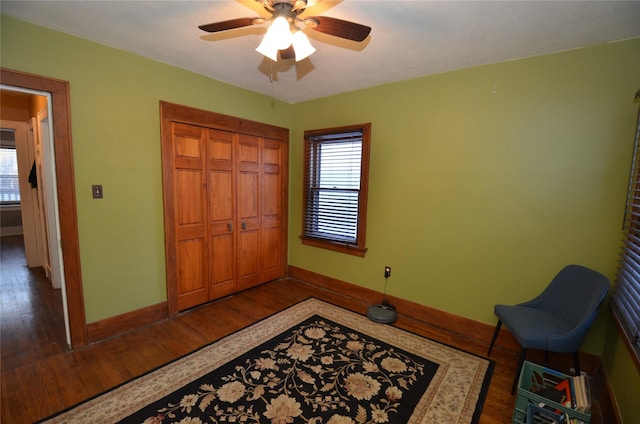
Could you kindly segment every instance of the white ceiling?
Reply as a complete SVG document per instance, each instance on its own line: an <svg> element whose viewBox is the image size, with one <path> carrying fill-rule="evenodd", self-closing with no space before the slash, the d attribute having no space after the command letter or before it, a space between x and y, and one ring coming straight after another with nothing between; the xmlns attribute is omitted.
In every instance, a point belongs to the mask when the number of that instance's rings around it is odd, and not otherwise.
<svg viewBox="0 0 640 424"><path fill-rule="evenodd" d="M212 34L201 31L198 25L241 17L270 16L257 0L162 0L18 1L0 0L0 13L131 52L288 102L294 103L388 83L469 67L555 52L631 38L640 37L640 1L491 1L375 0L313 1L301 17L319 15L329 16L373 27L370 36L362 43L344 40L307 29L306 32L317 51L309 58L297 63L292 60L273 62L254 51L267 29L265 24Z"/></svg>

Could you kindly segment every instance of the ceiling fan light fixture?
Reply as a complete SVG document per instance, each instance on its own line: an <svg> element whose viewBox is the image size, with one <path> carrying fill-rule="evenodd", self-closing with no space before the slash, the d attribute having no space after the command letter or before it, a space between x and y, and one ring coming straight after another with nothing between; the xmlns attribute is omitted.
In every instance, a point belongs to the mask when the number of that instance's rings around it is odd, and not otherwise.
<svg viewBox="0 0 640 424"><path fill-rule="evenodd" d="M262 41L256 50L257 51L267 57L277 62L278 50L284 50L290 47L292 43L292 36L288 20L283 16L278 16L273 21Z"/></svg>
<svg viewBox="0 0 640 424"><path fill-rule="evenodd" d="M268 33L267 33L260 44L256 49L256 51L269 58L274 61L277 61L278 54L278 50L273 43L269 41Z"/></svg>
<svg viewBox="0 0 640 424"><path fill-rule="evenodd" d="M300 61L308 57L317 50L312 46L307 37L302 31L296 30L292 38L292 43L295 53L295 60Z"/></svg>
<svg viewBox="0 0 640 424"><path fill-rule="evenodd" d="M289 22L284 16L280 16L275 18L265 37L269 35L270 31L272 34L273 42L276 47L280 50L286 49L291 45L292 41L292 36Z"/></svg>
<svg viewBox="0 0 640 424"><path fill-rule="evenodd" d="M308 57L316 51L307 38L295 24L299 22L304 23L305 27L324 34L352 41L361 42L367 38L371 31L371 27L340 19L325 16L299 17L306 9L309 0L257 0L271 15L271 24L256 51L277 62L279 56L284 59L295 59L300 61ZM258 17L254 18L246 17L216 22L198 26L201 30L213 33L262 24L268 18Z"/></svg>

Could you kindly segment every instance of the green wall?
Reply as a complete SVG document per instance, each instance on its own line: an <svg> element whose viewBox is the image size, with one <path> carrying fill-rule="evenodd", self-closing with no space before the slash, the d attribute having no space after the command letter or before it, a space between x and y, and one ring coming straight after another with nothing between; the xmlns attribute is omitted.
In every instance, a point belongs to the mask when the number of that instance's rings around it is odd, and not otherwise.
<svg viewBox="0 0 640 424"><path fill-rule="evenodd" d="M364 90L295 105L291 160L290 264L381 291L384 284L383 269L386 264L394 270L388 284L388 293L483 322L494 323L493 304L514 303L537 294L562 266L573 262L590 266L613 278L619 245L621 224L637 110L632 98L640 83L640 40L468 69ZM372 121L372 141L367 238L368 251L364 259L302 245L298 238L301 229L302 135L303 130Z"/></svg>
<svg viewBox="0 0 640 424"><path fill-rule="evenodd" d="M497 303L513 304L538 294L561 267L572 262L589 266L614 279L638 105L632 102L640 83L640 39L628 41L473 68L378 87L295 105L291 148L289 254L292 265L380 291L384 288L383 268L386 264L394 269L386 290L393 295L482 322L494 324L493 306ZM303 130L372 122L372 141L367 238L368 251L364 259L302 245L298 237L301 231ZM627 422L640 422L628 388L637 387L640 377L620 351L605 359ZM620 346L620 338L609 330L609 311L605 306L582 348L601 356L607 339Z"/></svg>
<svg viewBox="0 0 640 424"><path fill-rule="evenodd" d="M468 69L368 89L294 105L281 102L131 54L2 16L0 61L4 67L70 81L73 142L81 261L88 323L160 302L166 299L158 101L164 100L291 128L289 264L382 292L384 265L394 268L387 290L390 294L493 325L493 304L518 302L538 293L561 267L568 263L585 263L614 279L619 235L638 106L631 101L640 84L640 39ZM371 121L373 128L366 257L360 258L302 245L298 237L301 229L302 131ZM604 358L625 422L640 422L633 401L640 379L604 309L583 348ZM105 199L91 200L91 184L104 184Z"/></svg>
<svg viewBox="0 0 640 424"><path fill-rule="evenodd" d="M3 67L70 81L72 127L81 265L87 323L93 322L164 301L166 294L159 102L163 100L289 128L293 117L291 105L183 70L146 59L132 54L2 16L0 61ZM105 198L96 200L91 197L91 184L103 184Z"/></svg>

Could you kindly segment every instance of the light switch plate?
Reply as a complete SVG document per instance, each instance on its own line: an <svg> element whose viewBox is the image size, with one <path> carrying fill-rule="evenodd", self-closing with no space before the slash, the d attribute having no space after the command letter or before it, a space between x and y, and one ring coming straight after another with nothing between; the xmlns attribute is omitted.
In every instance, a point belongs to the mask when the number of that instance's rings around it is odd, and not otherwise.
<svg viewBox="0 0 640 424"><path fill-rule="evenodd" d="M103 186L101 185L92 185L92 194L94 199L99 199L103 198Z"/></svg>

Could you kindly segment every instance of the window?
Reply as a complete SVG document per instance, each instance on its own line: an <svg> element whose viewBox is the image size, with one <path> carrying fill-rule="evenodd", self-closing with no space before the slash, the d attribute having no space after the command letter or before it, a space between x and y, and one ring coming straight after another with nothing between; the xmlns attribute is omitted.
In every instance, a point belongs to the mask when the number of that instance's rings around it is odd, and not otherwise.
<svg viewBox="0 0 640 424"><path fill-rule="evenodd" d="M627 197L624 229L623 227L624 240L618 272L616 288L613 297L613 313L635 359L637 365L640 369L640 113L639 113L630 179ZM640 89L636 94L636 100L640 100Z"/></svg>
<svg viewBox="0 0 640 424"><path fill-rule="evenodd" d="M0 204L4 205L9 204L20 204L20 198L17 161L16 149L12 147L0 147Z"/></svg>
<svg viewBox="0 0 640 424"><path fill-rule="evenodd" d="M364 257L366 250L365 243L370 140L371 123L355 126L309 131L305 132L305 147L303 209L303 232L301 237L304 244L320 247Z"/></svg>

